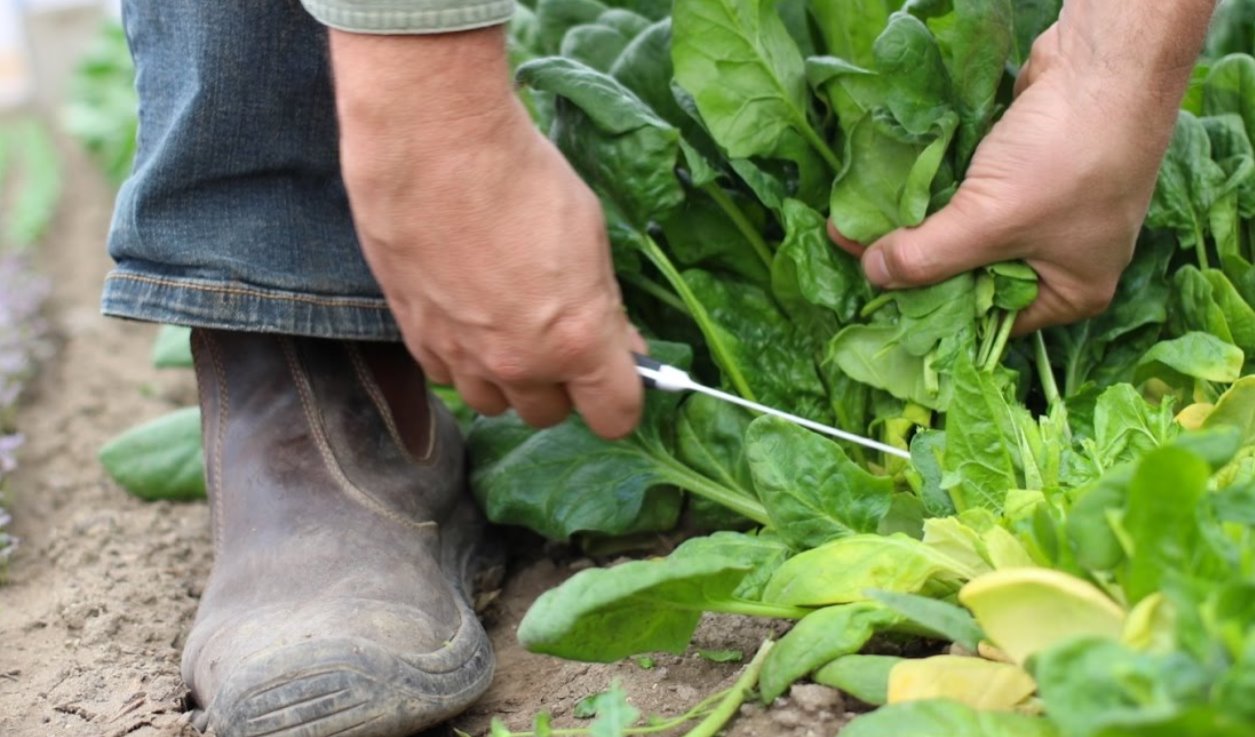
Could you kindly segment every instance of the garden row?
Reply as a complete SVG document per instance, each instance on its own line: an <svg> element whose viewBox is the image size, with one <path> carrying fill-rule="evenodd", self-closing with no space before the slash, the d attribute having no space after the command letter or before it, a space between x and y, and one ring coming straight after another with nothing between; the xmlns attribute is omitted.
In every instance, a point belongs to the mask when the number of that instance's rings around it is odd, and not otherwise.
<svg viewBox="0 0 1255 737"><path fill-rule="evenodd" d="M859 242L917 223L952 197L981 139L1010 102L1012 82L1034 39L1056 19L1060 2L993 0L686 0L538 0L521 6L510 28L511 53L528 109L602 199L627 308L659 357L729 391L908 450L910 461L848 446L702 397L651 394L639 431L623 442L602 442L577 419L534 432L512 416L476 419L469 432L475 493L492 519L590 548L684 526L703 531L666 557L583 572L539 600L518 631L529 649L568 658L604 662L657 651L683 651L703 613L727 613L795 620L789 635L765 645L734 688L700 703L677 721L643 726L618 690L599 697L591 732L603 737L656 732L695 720L691 735L712 735L751 693L769 701L803 677L830 684L879 709L855 720L845 737L1231 735L1255 734L1255 150L1255 2L1224 2L1191 84L1139 246L1107 313L1020 340L1009 337L1015 316L1036 297L1036 276L1022 263L996 264L924 289L874 294L853 259L831 245L825 227L830 216ZM104 452L110 471L145 496L202 494L195 409L122 437ZM165 332L158 360L186 364L186 333ZM885 653L894 641L920 643L933 657L908 659ZM534 735L552 734L547 715L538 715ZM95 100L104 122L114 108Z"/></svg>
<svg viewBox="0 0 1255 737"><path fill-rule="evenodd" d="M40 312L47 290L47 283L35 274L28 253L30 247L47 231L60 196L60 178L57 154L47 134L34 121L17 121L0 125L0 504L3 498L7 479L17 468L17 452L23 440L15 425L16 404L39 359L47 352L47 330ZM11 519L0 506L0 574L17 542L4 531Z"/></svg>
<svg viewBox="0 0 1255 737"><path fill-rule="evenodd" d="M924 289L876 294L824 231L829 216L862 243L921 220L952 197L978 144L1010 101L1011 82L1035 38L1056 19L1059 3L982 0L871 2L848 0L685 0L681 2L540 0L515 18L510 36L522 92L536 119L603 200L628 309L659 355L730 391L909 450L910 462L861 450L698 396L650 395L643 426L626 442L601 442L577 420L537 433L511 417L477 419L470 434L476 493L493 520L580 542L672 529L681 518L713 533L688 540L667 557L583 572L539 600L518 631L534 651L595 662L685 648L703 612L795 619L797 626L754 661L745 684L769 701L807 676L881 707L849 725L848 737L939 735L1247 735L1255 728L1255 414L1255 334L1255 76L1249 3L1226 4L1195 74L1136 254L1107 313L1077 325L1011 340L1014 317L1036 297L1036 275L1022 264L996 264ZM912 660L864 652L869 643L922 639L938 642L933 657ZM622 718L602 734L625 734Z"/></svg>

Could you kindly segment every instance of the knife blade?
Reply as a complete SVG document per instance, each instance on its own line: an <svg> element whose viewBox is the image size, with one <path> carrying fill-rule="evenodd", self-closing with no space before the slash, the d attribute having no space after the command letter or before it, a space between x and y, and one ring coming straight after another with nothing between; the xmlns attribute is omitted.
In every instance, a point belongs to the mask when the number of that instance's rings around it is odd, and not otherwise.
<svg viewBox="0 0 1255 737"><path fill-rule="evenodd" d="M644 355L633 353L637 371L646 387L668 392L697 392L764 414L771 415L824 434L909 460L911 456L909 452L872 439L829 426L701 384L693 379L687 372L677 367L666 364Z"/></svg>

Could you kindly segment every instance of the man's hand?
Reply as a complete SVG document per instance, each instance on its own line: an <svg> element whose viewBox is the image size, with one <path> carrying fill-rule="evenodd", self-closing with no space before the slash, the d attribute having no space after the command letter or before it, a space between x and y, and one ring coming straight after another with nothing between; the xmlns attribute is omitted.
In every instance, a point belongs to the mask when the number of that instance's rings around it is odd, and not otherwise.
<svg viewBox="0 0 1255 737"><path fill-rule="evenodd" d="M575 406L595 433L618 438L633 430L642 408L642 388L628 353L645 347L623 314L599 202L553 146L536 130L515 95L509 77L502 28L427 36L368 36L332 31L332 48L341 131L342 168L363 250L401 328L406 344L435 383L453 383L469 406L491 416L512 407L530 424L546 427L562 421Z"/></svg>
<svg viewBox="0 0 1255 737"><path fill-rule="evenodd" d="M867 248L839 236L840 222L829 227L834 240L861 259L868 280L881 287L894 288L931 284L983 264L1024 258L1040 276L1040 297L1017 321L1017 334L1093 316L1105 309L1130 258L1155 185L1159 163L1171 137L1175 116L1214 3L1209 0L1164 0L1138 5L1097 0L1072 0L1065 5L1059 21L1038 39L1016 85L1017 98L978 148L962 184L949 204L916 227L891 232Z"/></svg>

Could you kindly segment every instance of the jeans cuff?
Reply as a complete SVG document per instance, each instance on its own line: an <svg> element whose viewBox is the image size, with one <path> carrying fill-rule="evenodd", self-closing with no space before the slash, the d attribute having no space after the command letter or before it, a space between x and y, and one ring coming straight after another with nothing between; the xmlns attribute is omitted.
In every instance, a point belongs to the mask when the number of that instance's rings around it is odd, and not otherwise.
<svg viewBox="0 0 1255 737"><path fill-rule="evenodd" d="M400 341L400 332L384 300L379 297L324 296L256 286L235 282L139 274L116 269L107 276L102 297L102 312L108 316L184 326L351 340Z"/></svg>
<svg viewBox="0 0 1255 737"><path fill-rule="evenodd" d="M514 0L468 0L458 3L419 2L367 3L342 0L301 0L307 11L324 25L351 32L371 34L431 34L470 30L507 23L512 17L515 6Z"/></svg>

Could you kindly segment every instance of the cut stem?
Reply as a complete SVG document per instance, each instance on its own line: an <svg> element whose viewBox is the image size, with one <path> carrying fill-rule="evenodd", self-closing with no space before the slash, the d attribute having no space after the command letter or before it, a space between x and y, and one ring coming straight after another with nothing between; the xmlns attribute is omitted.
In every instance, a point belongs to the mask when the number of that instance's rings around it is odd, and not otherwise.
<svg viewBox="0 0 1255 737"><path fill-rule="evenodd" d="M714 737L738 711L757 684L763 665L774 644L772 640L766 640L731 689L719 704L710 714L691 730L684 737Z"/></svg>
<svg viewBox="0 0 1255 737"><path fill-rule="evenodd" d="M994 339L996 337L997 313L990 313L981 318L981 341L978 347L975 365L978 367L984 367L988 359L989 354L992 348Z"/></svg>
<svg viewBox="0 0 1255 737"><path fill-rule="evenodd" d="M705 338L716 361L728 378L736 392L749 401L757 401L745 377L731 352L726 345L717 327L702 303L698 300L681 274L654 239L646 234L642 234L645 255L662 273L683 302Z"/></svg>
<svg viewBox="0 0 1255 737"><path fill-rule="evenodd" d="M748 217L732 198L716 183L712 182L702 185L701 190L712 198L746 240L749 242L764 265L770 271L773 261L772 252L766 241L750 221Z"/></svg>
<svg viewBox="0 0 1255 737"><path fill-rule="evenodd" d="M1004 314L993 345L982 367L986 371L991 371L1000 362L1011 334L1018 313L1014 311L1008 311Z"/></svg>

